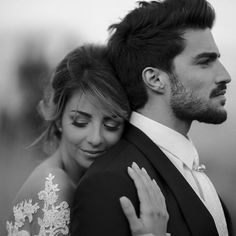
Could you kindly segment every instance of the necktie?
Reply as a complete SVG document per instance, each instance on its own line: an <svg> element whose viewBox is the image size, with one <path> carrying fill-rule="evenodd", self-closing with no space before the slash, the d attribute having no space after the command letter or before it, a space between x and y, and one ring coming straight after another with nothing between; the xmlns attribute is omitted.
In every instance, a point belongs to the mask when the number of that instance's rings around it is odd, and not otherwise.
<svg viewBox="0 0 236 236"><path fill-rule="evenodd" d="M214 186L213 185L211 181L204 172L206 166L202 165L198 166L198 163L195 163L195 167L194 167L192 172L194 177L198 184L200 190L200 194L202 198L203 202L211 214L215 222L217 230L219 234L219 236L228 236L228 233L227 226L222 206L219 198Z"/></svg>

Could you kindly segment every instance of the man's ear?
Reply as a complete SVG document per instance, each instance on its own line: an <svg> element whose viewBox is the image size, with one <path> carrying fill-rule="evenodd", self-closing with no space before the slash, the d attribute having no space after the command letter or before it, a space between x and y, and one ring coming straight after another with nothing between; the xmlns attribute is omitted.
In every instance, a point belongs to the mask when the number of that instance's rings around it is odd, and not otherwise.
<svg viewBox="0 0 236 236"><path fill-rule="evenodd" d="M159 93L164 93L164 92L166 85L166 78L167 74L163 71L153 67L146 67L143 71L142 73L142 77L145 84L147 88L148 88L153 91L155 91Z"/></svg>

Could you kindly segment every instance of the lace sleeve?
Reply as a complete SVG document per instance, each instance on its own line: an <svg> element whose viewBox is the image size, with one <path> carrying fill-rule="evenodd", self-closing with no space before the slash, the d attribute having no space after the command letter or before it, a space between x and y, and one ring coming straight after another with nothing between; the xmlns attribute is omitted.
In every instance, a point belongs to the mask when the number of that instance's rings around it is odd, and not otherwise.
<svg viewBox="0 0 236 236"><path fill-rule="evenodd" d="M58 184L53 183L54 176L50 173L46 178L45 183L45 189L40 191L38 195L39 202L33 203L32 199L26 200L20 203L13 207L14 222L7 221L6 225L8 236L27 236L31 235L30 229L25 229L26 220L30 226L33 221L36 221L39 227L39 232L35 235L42 236L55 236L60 234L68 236L69 232L70 212L69 205L66 201L58 202L58 191L60 191ZM42 217L37 217L39 218L35 220L36 214L40 211ZM39 206L40 201L42 201L42 210Z"/></svg>

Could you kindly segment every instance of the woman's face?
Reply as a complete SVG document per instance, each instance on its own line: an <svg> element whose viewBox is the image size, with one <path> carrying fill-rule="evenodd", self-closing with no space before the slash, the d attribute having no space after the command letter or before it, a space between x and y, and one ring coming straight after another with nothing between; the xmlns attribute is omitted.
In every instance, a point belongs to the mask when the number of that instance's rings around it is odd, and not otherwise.
<svg viewBox="0 0 236 236"><path fill-rule="evenodd" d="M76 92L67 103L64 110L62 118L61 127L62 127L61 148L63 156L68 160L72 159L76 161L79 165L87 169L97 157L104 153L113 145L120 139L123 130L124 124L124 120L118 117L114 117L112 114L105 114L104 110L101 107L91 103L89 99L85 95L80 92Z"/></svg>

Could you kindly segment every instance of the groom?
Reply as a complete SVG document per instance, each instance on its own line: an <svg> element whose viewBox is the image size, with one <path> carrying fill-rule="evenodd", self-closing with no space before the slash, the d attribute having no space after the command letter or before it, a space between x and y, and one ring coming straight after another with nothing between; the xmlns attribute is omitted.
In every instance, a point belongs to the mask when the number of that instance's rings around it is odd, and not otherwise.
<svg viewBox="0 0 236 236"><path fill-rule="evenodd" d="M109 56L120 80L127 92L133 111L122 138L107 154L97 160L84 177L76 192L76 198L71 227L71 234L83 236L121 236L130 235L128 223L120 207L119 200L120 196L127 196L134 204L138 215L139 205L137 194L132 182L127 175L127 167L134 161L141 167L145 168L151 177L155 179L165 196L169 218L167 232L174 236L223 236L232 235L229 216L212 183L204 172L204 167L200 165L197 150L187 135L193 120L215 124L220 124L226 120L227 114L224 107L226 100L225 96L226 86L231 80L229 74L219 60L220 54L211 32L215 17L214 9L204 0L166 0L164 1L141 2L138 8L132 11L119 23L111 26L113 32L108 43L108 50Z"/></svg>

